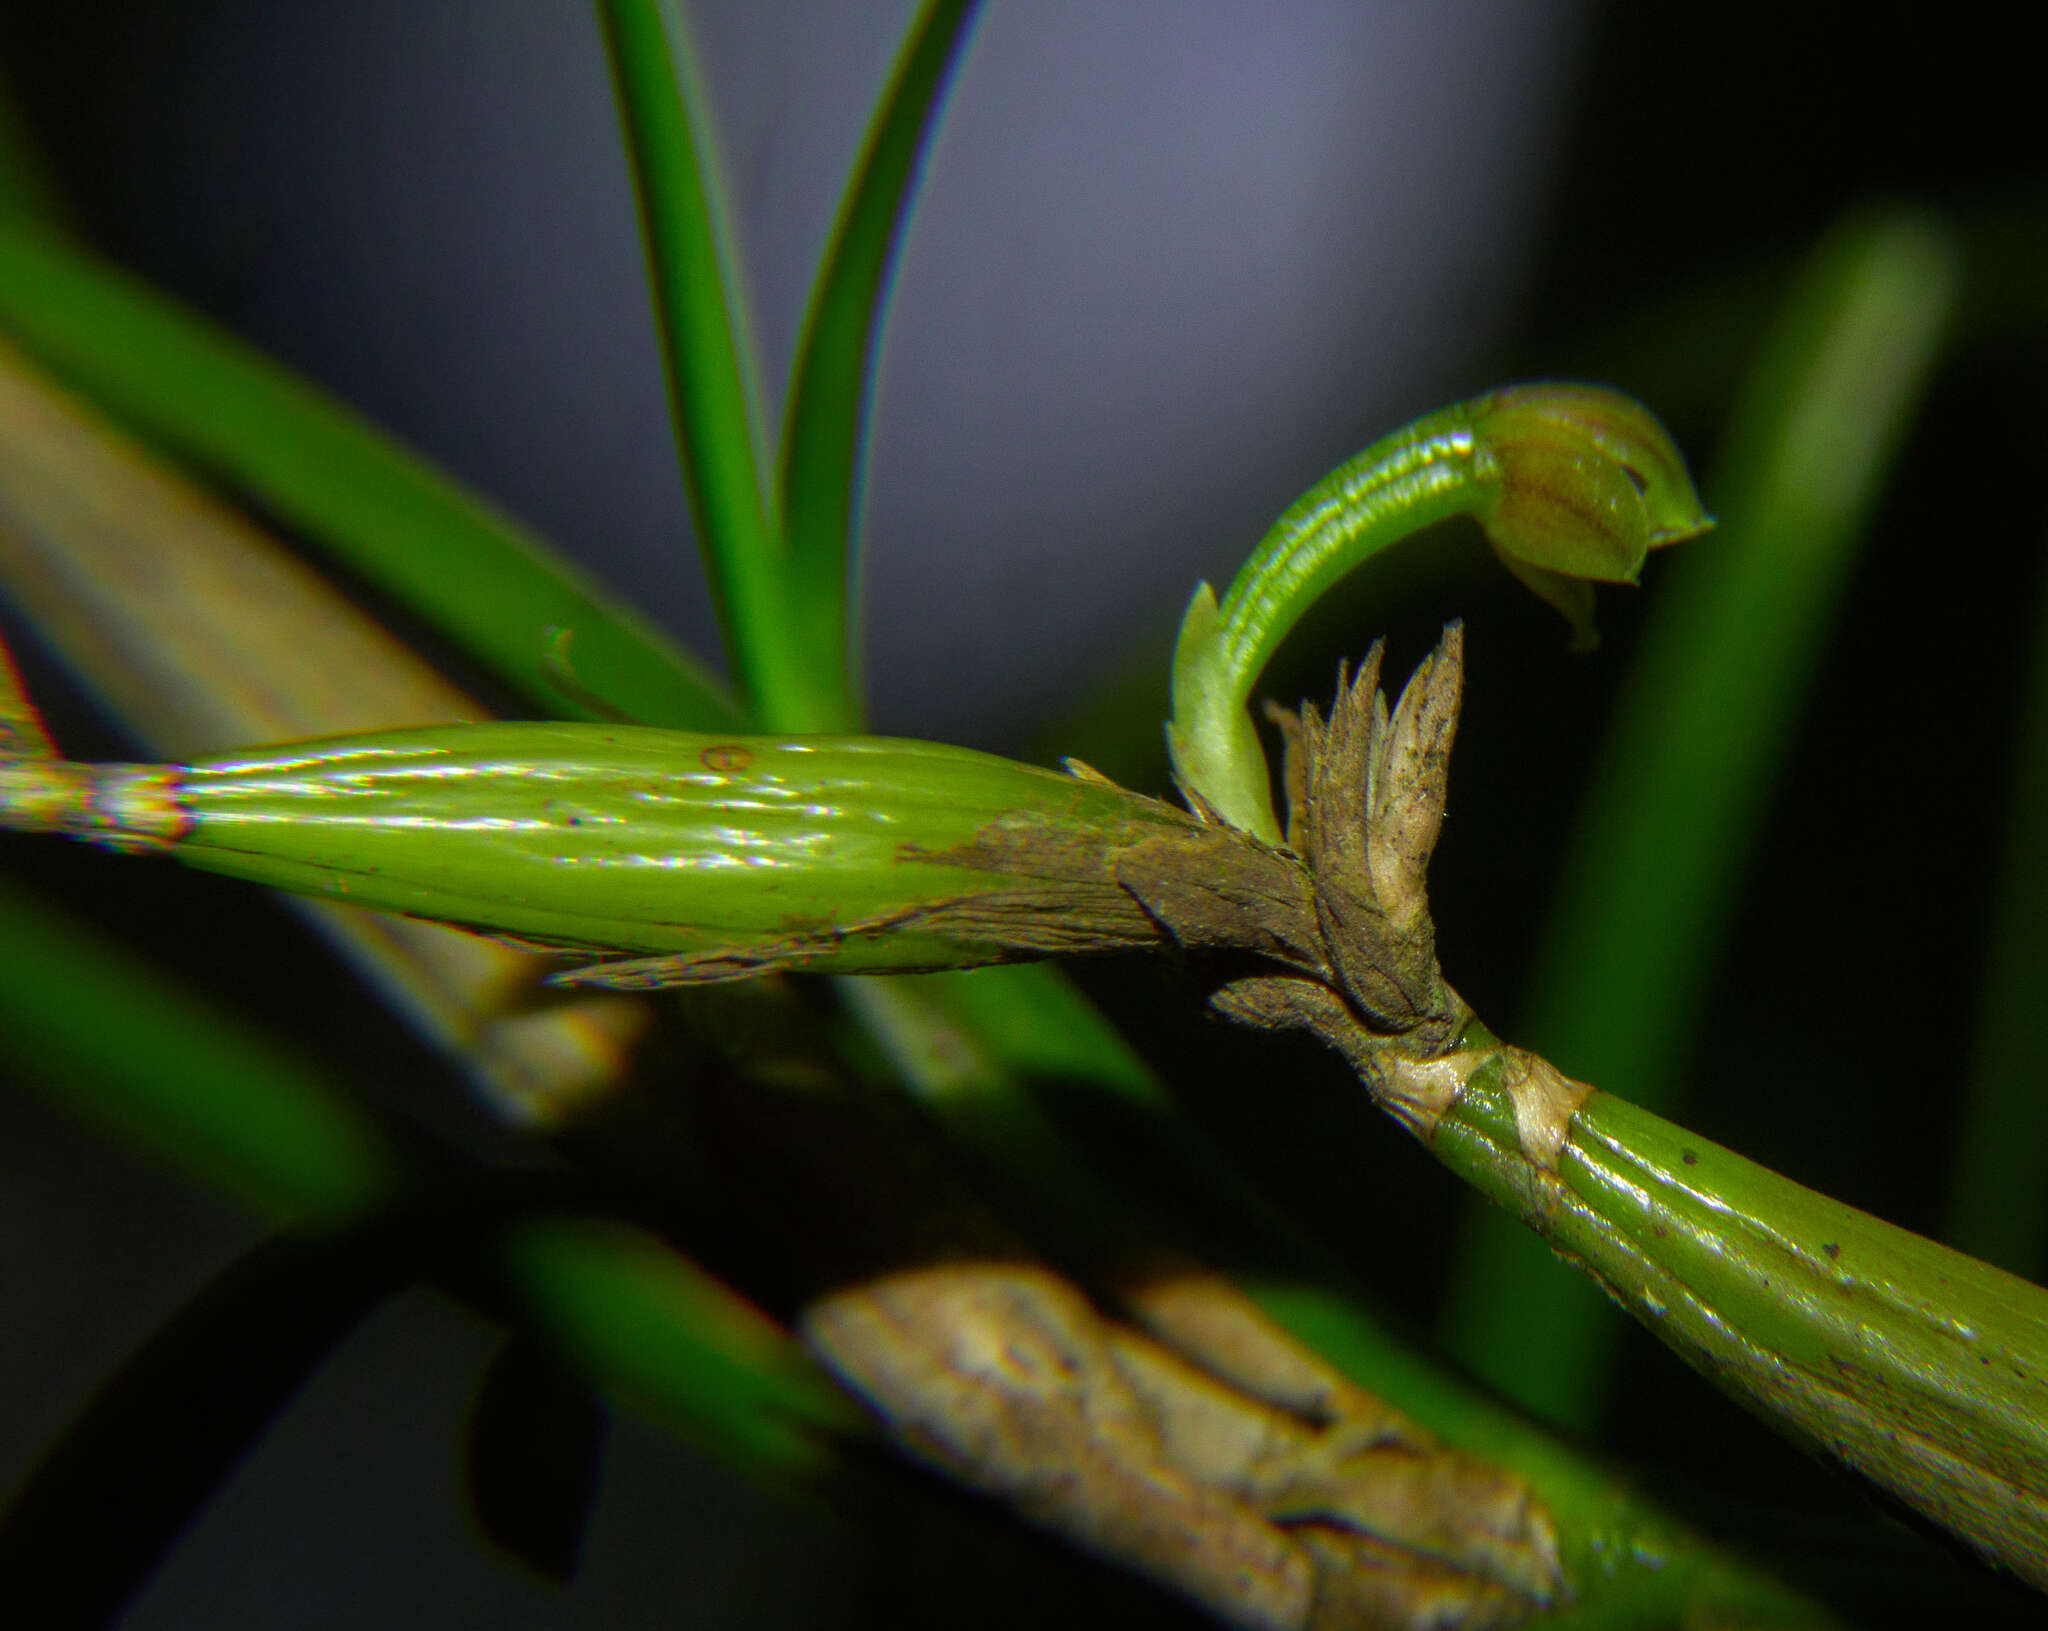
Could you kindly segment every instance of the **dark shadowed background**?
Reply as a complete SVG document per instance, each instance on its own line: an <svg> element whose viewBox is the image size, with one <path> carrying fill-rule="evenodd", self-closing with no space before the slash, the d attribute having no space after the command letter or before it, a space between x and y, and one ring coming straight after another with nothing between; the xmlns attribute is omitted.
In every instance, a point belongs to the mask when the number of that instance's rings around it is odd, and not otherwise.
<svg viewBox="0 0 2048 1631"><path fill-rule="evenodd" d="M1713 438L1756 327L1693 334L1656 321L1661 302L1698 289L1770 290L1843 208L1875 197L1921 197L1968 224L2048 196L2030 65L1956 7L1798 3L1636 7L1516 0L1359 4L1352 0L990 0L953 88L893 290L867 485L866 663L877 728L1042 756L1071 750L1131 778L1153 777L1166 644L1194 579L1223 580L1295 492L1395 423L1509 376L1601 372L1665 412L1712 496ZM706 652L715 649L669 440L627 184L596 25L575 0L419 5L396 0L131 0L0 12L0 65L89 239L344 395L551 536ZM1946 369L1849 597L1768 836L1685 1117L1708 1135L1907 1226L1928 1228L1991 889L2019 661L2040 568L2045 323L1995 323ZM849 1537L783 1511L666 1439L619 1429L581 1582L563 1593L535 1583L474 1539L457 1495L458 1426L493 1333L449 1303L415 1293L355 1336L204 1516L125 1626L830 1624L950 1614L878 1586ZM1436 891L1447 972L1484 1013L1510 1013L1580 778L1640 615L1627 590L1603 594L1604 653L1570 660L1553 616L1462 543L1448 561L1316 619L1271 689L1314 689L1384 626L1406 664L1451 614L1472 623L1468 716ZM251 1236L243 1222L9 1094L0 1101L0 1481L11 1482L110 1366ZM691 5L715 98L773 415L835 202L912 7L897 0ZM1456 1196L1362 1104L1302 1149L1287 1106L1357 1093L1313 1055L1220 1035L1151 970L1116 970L1092 983L1270 1187L1301 1191L1318 1224L1402 1309L1425 1321ZM396 1095L452 1095L448 1082L266 904L200 880L111 878L115 862L5 849L181 965L222 944L256 948L200 970ZM1865 1499L1785 1449L1639 1339L1610 1414L1608 1444L1764 1547L1868 1561ZM57 716L68 747L121 751L75 709ZM1982 1614L2032 1610L1993 1593Z"/></svg>

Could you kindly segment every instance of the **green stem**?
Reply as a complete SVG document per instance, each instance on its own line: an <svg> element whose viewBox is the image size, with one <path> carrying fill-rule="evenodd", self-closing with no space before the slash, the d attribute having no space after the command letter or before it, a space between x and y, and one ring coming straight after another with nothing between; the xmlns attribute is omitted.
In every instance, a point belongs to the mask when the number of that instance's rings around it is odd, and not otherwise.
<svg viewBox="0 0 2048 1631"><path fill-rule="evenodd" d="M1182 624L1173 664L1173 714L1167 735L1177 777L1228 821L1274 844L1282 841L1272 806L1265 758L1247 708L1253 687L1286 636L1320 595L1363 562L1416 531L1456 514L1472 513L1498 495L1497 477L1474 432L1470 405L1460 404L1424 417L1370 446L1320 481L1284 512L1234 579L1219 608L1207 583L1198 585Z"/></svg>
<svg viewBox="0 0 2048 1631"><path fill-rule="evenodd" d="M1799 1439L1825 1450L2041 1588L2048 1584L2048 1292L1811 1191L1611 1095L1593 1091L1578 1106L1560 1146L1548 1152L1536 1126L1530 1056L1485 1047L1430 1141L1440 1159L1532 1228L1697 1370Z"/></svg>
<svg viewBox="0 0 2048 1631"><path fill-rule="evenodd" d="M1695 536L1714 524L1701 508L1678 451L1654 416L1633 399L1603 387L1551 382L1509 387L1425 416L1344 463L1284 512L1235 578L1219 609L1207 584L1199 585L1184 617L1174 656L1169 747L1182 788L1227 821L1277 845L1281 840L1271 803L1266 764L1246 709L1252 687L1289 632L1322 594L1361 563L1423 528L1456 514L1475 515L1502 561L1523 583L1565 615L1582 650L1593 644L1591 581L1634 582L1648 551Z"/></svg>
<svg viewBox="0 0 2048 1631"><path fill-rule="evenodd" d="M963 1148L1035 1231L1070 1258L1112 1279L1157 1247L1161 1228L1132 1169L1151 1171L1184 1203L1193 1201L1229 1235L1235 1282L1263 1313L1346 1377L1459 1448L1525 1477L1557 1520L1562 1557L1577 1598L1555 1621L1561 1627L1684 1623L1815 1627L1831 1623L1823 1612L1677 1525L1603 1469L1433 1364L1388 1330L1343 1271L1243 1186L1180 1119L1159 1081L1112 1031L1105 1050L1088 1035L1103 1022L1055 968L1034 964L953 975L841 981L914 1094L955 1144ZM1051 1083L1095 1093L1126 1114L1117 1141L1124 1179L1113 1187L1040 1102L1040 1088Z"/></svg>

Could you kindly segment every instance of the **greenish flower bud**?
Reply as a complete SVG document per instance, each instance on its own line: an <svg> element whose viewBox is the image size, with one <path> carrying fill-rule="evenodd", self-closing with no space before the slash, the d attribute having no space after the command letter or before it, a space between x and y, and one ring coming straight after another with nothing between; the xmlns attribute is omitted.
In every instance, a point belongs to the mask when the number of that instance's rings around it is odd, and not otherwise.
<svg viewBox="0 0 2048 1631"><path fill-rule="evenodd" d="M1475 511L1502 564L1572 623L1575 650L1595 645L1590 580L1634 583L1649 550L1696 536L1714 523L1704 512L1679 453L1662 425L1640 404L1616 391L1589 385L1544 383L1507 388L1472 403L1472 422L1489 466L1491 494Z"/></svg>

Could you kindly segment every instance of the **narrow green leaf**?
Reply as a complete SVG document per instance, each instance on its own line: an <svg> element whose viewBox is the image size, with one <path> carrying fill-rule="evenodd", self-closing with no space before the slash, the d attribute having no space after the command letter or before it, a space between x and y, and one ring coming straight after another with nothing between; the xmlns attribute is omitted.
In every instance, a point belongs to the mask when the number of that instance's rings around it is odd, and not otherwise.
<svg viewBox="0 0 2048 1631"><path fill-rule="evenodd" d="M847 651L853 581L849 566L858 526L859 462L875 377L874 361L884 317L890 266L906 226L920 165L932 135L937 110L974 9L974 0L927 0L901 55L841 210L806 319L784 426L779 491L789 558L791 610L822 674L843 674L851 720L857 719L859 691Z"/></svg>
<svg viewBox="0 0 2048 1631"><path fill-rule="evenodd" d="M630 1406L758 1470L801 1478L824 1472L835 1457L831 1439L861 1436L868 1430L864 1416L783 1331L656 1237L622 1222L566 1217L528 1219L507 1232L501 1257L517 1294L580 1369Z"/></svg>
<svg viewBox="0 0 2048 1631"><path fill-rule="evenodd" d="M368 1115L315 1072L179 985L99 941L92 933L0 880L0 945L6 948L7 977L0 981L0 1053L14 1077L61 1107L278 1222L315 1230L364 1220L399 1194L402 1160ZM777 1482L823 1472L834 1454L829 1438L865 1430L858 1411L776 1326L656 1238L628 1227L586 1218L548 1217L516 1224L502 1243L503 1264L515 1292L554 1343L605 1385L659 1421L731 1458L744 1471Z"/></svg>
<svg viewBox="0 0 2048 1631"><path fill-rule="evenodd" d="M1972 1061L1951 1168L1943 1237L1950 1244L2029 1278L2039 1278L2048 1263L2048 1099L2039 1062L2048 1054L2048 577L2043 577L2012 760L2012 789L1979 1001Z"/></svg>
<svg viewBox="0 0 2048 1631"><path fill-rule="evenodd" d="M55 375L157 445L245 491L280 519L307 534L553 714L596 718L584 692L643 722L713 730L731 725L737 714L703 669L634 613L588 584L528 532L340 403L146 286L23 222L0 222L0 322ZM556 654L558 630L570 631L574 683L565 688Z"/></svg>
<svg viewBox="0 0 2048 1631"><path fill-rule="evenodd" d="M1769 792L1779 772L1867 520L1926 387L1957 292L1956 256L1946 230L1917 212L1894 210L1846 221L1812 257L1738 406L1714 496L1720 532L1669 566L1581 810L1547 933L1536 959L1522 1036L1563 1069L1653 1109L1669 1106L1695 1041L1707 982L1720 954ZM1604 1396L1616 1326L1605 1304L1510 1217L1476 1209L1446 1295L1444 1331L1456 1352L1489 1379L1552 1420L1585 1425Z"/></svg>
<svg viewBox="0 0 2048 1631"><path fill-rule="evenodd" d="M398 1157L374 1122L339 1090L242 1025L55 911L0 879L0 946L6 947L6 977L0 980L0 1047L17 1079L57 1104L275 1220L314 1227L358 1216L390 1198L399 1177Z"/></svg>
<svg viewBox="0 0 2048 1631"><path fill-rule="evenodd" d="M677 443L699 544L716 602L733 671L761 725L780 730L822 731L848 728L843 675L821 671L792 614L785 550L767 507L757 451L754 349L738 255L725 208L707 101L695 73L686 26L676 5L660 0L600 0L598 12L604 30L637 198Z"/></svg>
<svg viewBox="0 0 2048 1631"><path fill-rule="evenodd" d="M826 682L837 686L848 718L855 712L843 674L845 563L860 425L887 262L926 129L972 0L931 0L904 50L814 294L788 413L782 492L802 531L809 644L832 655ZM714 166L700 164L688 109L705 105L690 76L686 36L672 14L657 6L609 0L601 5L636 167L658 290L696 268L696 280L657 298L695 322L713 324L732 308L720 292L734 271L719 258ZM1061 1009L1065 1042L1081 1074L1127 1083L1134 1062L1121 1038L1055 969L985 969L959 994L974 1006L962 1019L981 1047L1013 1066L1048 1001ZM673 380L693 361L704 369L704 387L695 395L676 390L678 433L686 447L705 443L734 451L721 478L745 517L737 459L743 443L745 352L721 331L707 341L711 357L692 357L671 334ZM870 1001L853 1005L884 1048L911 1070L943 1021L925 1005L889 997L877 986ZM817 716L797 715L756 687L760 723L781 729L817 728ZM724 577L733 548L702 533L714 582ZM731 566L743 572L770 564L742 550ZM1029 1106L1019 1124L1052 1138ZM692 427L691 413L711 413L713 423ZM749 660L735 645L736 664L751 675ZM685 295L718 306L684 306ZM955 989L935 978L933 993Z"/></svg>

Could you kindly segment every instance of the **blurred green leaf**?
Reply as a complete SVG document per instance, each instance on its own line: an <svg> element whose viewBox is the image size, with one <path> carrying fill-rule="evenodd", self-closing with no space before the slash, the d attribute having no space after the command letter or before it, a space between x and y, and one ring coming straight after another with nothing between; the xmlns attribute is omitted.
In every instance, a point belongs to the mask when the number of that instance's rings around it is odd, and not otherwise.
<svg viewBox="0 0 2048 1631"><path fill-rule="evenodd" d="M330 1229L371 1219L399 1196L407 1168L398 1150L362 1109L312 1070L180 984L146 969L59 914L0 881L0 940L35 952L12 960L0 990L0 1046L15 1076L62 1108L269 1217L299 1229ZM741 1470L784 1488L823 1472L833 1462L832 1436L866 1431L862 1415L784 1332L663 1242L642 1230L604 1220L555 1214L514 1222L501 1243L506 1282L551 1343L641 1412L730 1458Z"/></svg>
<svg viewBox="0 0 2048 1631"><path fill-rule="evenodd" d="M706 730L731 726L737 715L705 671L641 618L588 584L522 527L439 472L350 409L146 286L23 222L0 222L0 322L51 372L158 446L239 488L280 519L305 533L552 714L578 718L601 717L584 692L643 722ZM557 631L570 633L574 683L566 688L556 661Z"/></svg>
<svg viewBox="0 0 2048 1631"><path fill-rule="evenodd" d="M276 1221L317 1227L360 1215L390 1199L400 1178L400 1159L376 1124L340 1090L190 991L164 978L66 917L0 880L0 942L25 954L9 958L9 977L0 983L0 1045L20 1079L66 1109Z"/></svg>
<svg viewBox="0 0 2048 1631"><path fill-rule="evenodd" d="M1742 394L1711 494L1721 527L1668 567L1579 815L1545 936L1535 958L1520 1039L1568 1072L1654 1110L1671 1106L1695 1042L1709 979L1719 958L1770 793L1786 756L1869 516L1924 393L1956 299L1959 268L1945 227L1915 210L1893 209L1846 220L1812 256ZM1443 1330L1453 1350L1481 1374L1550 1420L1584 1426L1604 1399L1617 1320L1602 1298L1509 1217L1475 1203L1445 1299Z"/></svg>
<svg viewBox="0 0 2048 1631"><path fill-rule="evenodd" d="M655 1236L625 1223L565 1216L532 1218L513 1226L503 1242L503 1260L517 1296L570 1360L624 1403L760 1472L806 1479L825 1471L835 1459L831 1439L866 1434L866 1418L784 1332Z"/></svg>

